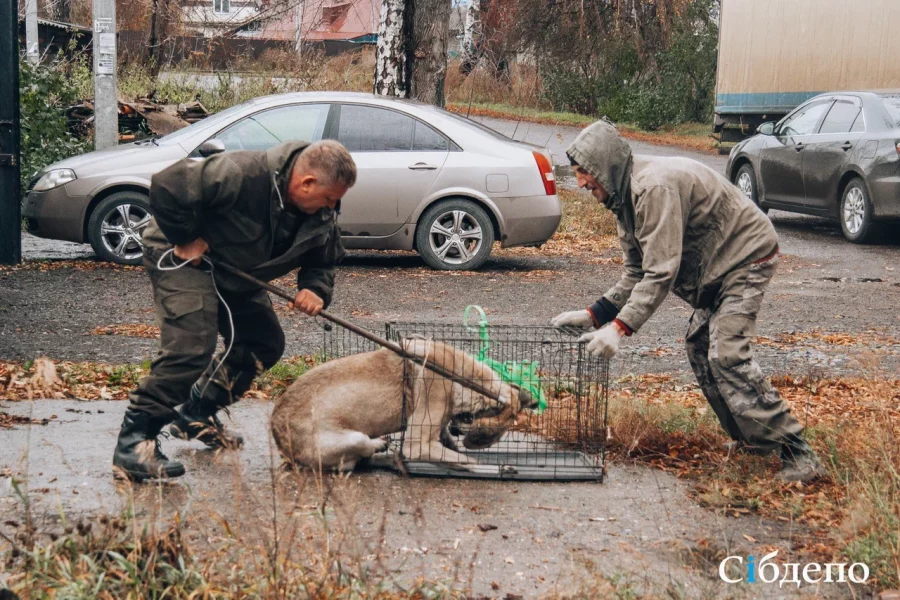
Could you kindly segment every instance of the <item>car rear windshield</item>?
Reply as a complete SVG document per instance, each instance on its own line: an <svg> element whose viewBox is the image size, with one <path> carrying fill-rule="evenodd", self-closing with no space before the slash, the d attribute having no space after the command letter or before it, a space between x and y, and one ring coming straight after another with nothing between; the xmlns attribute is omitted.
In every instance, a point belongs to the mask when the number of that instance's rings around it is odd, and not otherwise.
<svg viewBox="0 0 900 600"><path fill-rule="evenodd" d="M880 97L885 108L896 125L900 125L900 95L882 95Z"/></svg>

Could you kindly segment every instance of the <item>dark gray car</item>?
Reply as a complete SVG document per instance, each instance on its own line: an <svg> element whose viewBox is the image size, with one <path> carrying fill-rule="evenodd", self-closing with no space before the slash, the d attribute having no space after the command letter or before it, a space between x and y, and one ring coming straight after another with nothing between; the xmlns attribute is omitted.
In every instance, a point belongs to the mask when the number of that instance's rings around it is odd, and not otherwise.
<svg viewBox="0 0 900 600"><path fill-rule="evenodd" d="M844 237L853 242L860 243L871 240L883 222L900 219L900 90L888 92L846 92L821 94L801 105L777 123L764 123L758 128L759 133L735 146L730 155L726 168L727 177L764 210L775 209L836 218L840 221Z"/></svg>

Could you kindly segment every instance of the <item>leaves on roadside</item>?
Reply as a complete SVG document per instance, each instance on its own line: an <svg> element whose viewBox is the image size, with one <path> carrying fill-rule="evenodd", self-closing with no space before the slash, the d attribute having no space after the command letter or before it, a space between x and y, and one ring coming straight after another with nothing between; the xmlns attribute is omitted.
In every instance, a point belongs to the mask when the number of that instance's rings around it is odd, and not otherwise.
<svg viewBox="0 0 900 600"><path fill-rule="evenodd" d="M71 269L81 271L139 271L144 269L141 266L123 265L97 260L38 260L36 261L26 261L17 265L0 265L0 273L5 272L30 271L39 271L44 272L61 269Z"/></svg>
<svg viewBox="0 0 900 600"><path fill-rule="evenodd" d="M160 333L159 327L155 325L133 324L119 324L96 327L91 332L92 335L117 335L130 337L134 337L155 339L159 337Z"/></svg>

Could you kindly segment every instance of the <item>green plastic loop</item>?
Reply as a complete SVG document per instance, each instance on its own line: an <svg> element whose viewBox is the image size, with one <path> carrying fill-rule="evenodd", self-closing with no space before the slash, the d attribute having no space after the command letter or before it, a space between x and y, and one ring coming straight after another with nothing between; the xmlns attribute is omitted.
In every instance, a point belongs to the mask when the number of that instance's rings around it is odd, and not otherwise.
<svg viewBox="0 0 900 600"><path fill-rule="evenodd" d="M484 311L479 305L470 305L465 308L463 316L463 323L466 330L471 332L478 331L480 340L478 360L486 364L500 375L502 381L522 388L538 401L537 413L543 412L547 407L546 396L538 373L539 363L530 361L496 361L488 356L491 344L488 328L488 322ZM480 317L477 328L468 324L471 310L476 310Z"/></svg>

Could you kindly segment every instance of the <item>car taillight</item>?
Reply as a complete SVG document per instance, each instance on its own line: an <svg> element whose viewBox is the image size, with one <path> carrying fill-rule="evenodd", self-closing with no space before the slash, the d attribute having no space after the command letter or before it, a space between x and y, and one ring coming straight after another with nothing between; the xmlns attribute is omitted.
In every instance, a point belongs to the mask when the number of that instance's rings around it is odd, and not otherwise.
<svg viewBox="0 0 900 600"><path fill-rule="evenodd" d="M895 147L897 151L898 155L900 155L900 141L898 141L895 146Z"/></svg>
<svg viewBox="0 0 900 600"><path fill-rule="evenodd" d="M543 182L546 195L556 195L556 187L555 176L550 158L544 153L537 151L533 151L534 156Z"/></svg>

